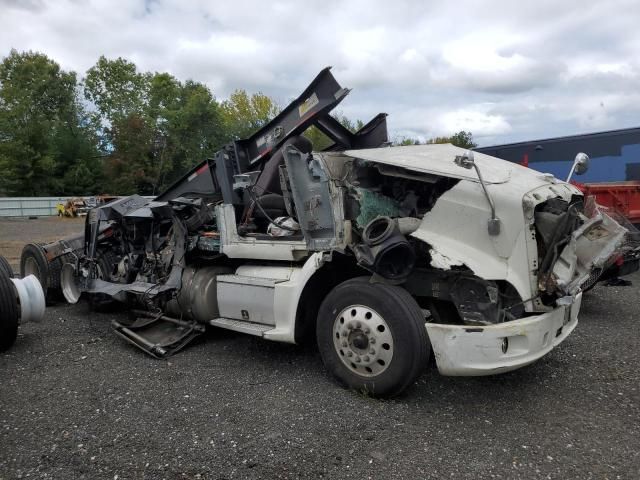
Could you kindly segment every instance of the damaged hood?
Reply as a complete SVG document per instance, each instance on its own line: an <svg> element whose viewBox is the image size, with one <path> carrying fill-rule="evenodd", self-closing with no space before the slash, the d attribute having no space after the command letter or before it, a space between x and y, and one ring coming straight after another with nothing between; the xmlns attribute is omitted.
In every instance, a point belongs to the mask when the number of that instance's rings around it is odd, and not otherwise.
<svg viewBox="0 0 640 480"><path fill-rule="evenodd" d="M462 155L469 150L449 144L432 144L430 145L422 145L391 147L345 151L344 154L367 161L399 167L412 171L478 182L478 178L474 169L466 169L454 164L455 157ZM474 152L474 160L480 169L485 183L497 184L508 182L514 171L523 167L479 152Z"/></svg>

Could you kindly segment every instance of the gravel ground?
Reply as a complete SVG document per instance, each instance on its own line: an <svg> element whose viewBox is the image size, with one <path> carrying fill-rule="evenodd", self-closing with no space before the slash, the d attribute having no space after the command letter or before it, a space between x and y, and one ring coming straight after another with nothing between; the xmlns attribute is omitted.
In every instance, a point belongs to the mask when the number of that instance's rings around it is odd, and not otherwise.
<svg viewBox="0 0 640 480"><path fill-rule="evenodd" d="M44 323L23 325L15 346L0 358L0 478L116 479L347 478L501 478L505 479L566 478L640 479L640 344L636 323L640 300L640 274L633 274L631 287L597 287L585 297L579 325L567 341L536 364L512 373L482 378L450 378L439 376L434 366L399 399L380 401L341 389L325 375L318 352L216 329L168 361L154 360L110 333L109 321L124 314L90 314L87 304L49 306Z"/></svg>
<svg viewBox="0 0 640 480"><path fill-rule="evenodd" d="M84 224L85 217L68 218L50 217L43 217L35 219L19 218L5 218L0 218L0 254L5 256L14 269L15 272L19 272L20 255L25 244L33 242L41 242L45 243L57 240L69 234L82 233Z"/></svg>

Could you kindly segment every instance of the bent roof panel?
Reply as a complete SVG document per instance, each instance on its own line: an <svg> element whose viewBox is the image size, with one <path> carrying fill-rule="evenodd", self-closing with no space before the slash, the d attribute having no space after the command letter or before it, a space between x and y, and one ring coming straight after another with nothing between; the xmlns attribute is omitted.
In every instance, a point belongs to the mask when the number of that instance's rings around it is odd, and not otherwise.
<svg viewBox="0 0 640 480"><path fill-rule="evenodd" d="M349 156L372 162L396 166L417 172L433 174L448 177L478 182L478 178L475 169L467 169L457 165L454 162L456 156L462 155L468 150L449 144L431 144L429 145L420 145L378 148L357 150L348 150L343 153ZM475 163L479 168L485 182L490 183L504 183L508 181L513 170L522 167L506 161L477 152L473 152Z"/></svg>

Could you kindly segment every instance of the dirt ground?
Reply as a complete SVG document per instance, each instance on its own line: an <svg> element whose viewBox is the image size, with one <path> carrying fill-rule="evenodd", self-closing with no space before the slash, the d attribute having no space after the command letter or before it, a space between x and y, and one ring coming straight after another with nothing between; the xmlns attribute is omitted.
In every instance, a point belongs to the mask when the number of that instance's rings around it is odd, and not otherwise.
<svg viewBox="0 0 640 480"><path fill-rule="evenodd" d="M92 313L86 304L49 306L43 323L22 325L15 345L0 357L0 479L71 479L350 479L640 479L640 336L637 331L640 306L640 274L635 273L630 287L597 286L584 297L579 324L566 341L532 366L493 377L461 378L440 376L433 364L403 396L392 400L376 400L338 387L325 373L317 349L271 342L255 337L214 329L169 360L154 360L113 334L109 323L126 313ZM50 239L81 226L79 221L42 220L0 222L2 245Z"/></svg>
<svg viewBox="0 0 640 480"><path fill-rule="evenodd" d="M6 258L13 267L15 272L19 272L20 255L24 245L28 243L39 242L45 243L57 240L65 236L76 233L81 233L83 229L85 217L68 218L54 217L41 217L36 219L18 218L0 218L0 254Z"/></svg>

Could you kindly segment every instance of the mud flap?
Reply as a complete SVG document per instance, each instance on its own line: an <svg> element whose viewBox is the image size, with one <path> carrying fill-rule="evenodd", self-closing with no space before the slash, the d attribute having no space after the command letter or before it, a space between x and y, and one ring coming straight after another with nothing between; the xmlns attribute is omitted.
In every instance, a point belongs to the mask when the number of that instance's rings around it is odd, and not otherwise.
<svg viewBox="0 0 640 480"><path fill-rule="evenodd" d="M161 315L153 315L146 312L135 311L137 318L132 324L125 325L117 321L112 321L112 327L117 335L154 357L159 359L166 358L176 353L205 331L205 326L193 321L184 321Z"/></svg>

